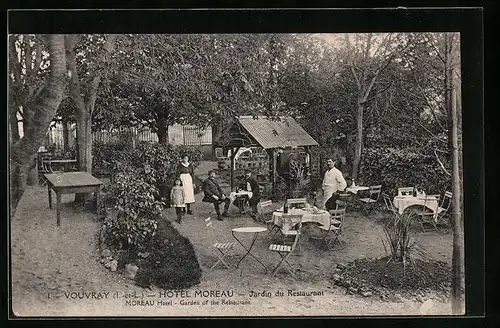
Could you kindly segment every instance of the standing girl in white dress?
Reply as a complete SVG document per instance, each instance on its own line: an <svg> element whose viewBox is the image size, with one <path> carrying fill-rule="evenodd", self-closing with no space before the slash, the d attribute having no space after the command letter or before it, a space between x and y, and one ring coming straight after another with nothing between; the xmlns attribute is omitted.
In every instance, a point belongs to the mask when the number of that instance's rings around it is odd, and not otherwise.
<svg viewBox="0 0 500 328"><path fill-rule="evenodd" d="M190 205L195 202L194 191L195 186L193 182L194 171L187 155L184 155L182 160L178 167L178 176L182 183L182 186L184 190L184 201L186 205L187 214L193 214Z"/></svg>

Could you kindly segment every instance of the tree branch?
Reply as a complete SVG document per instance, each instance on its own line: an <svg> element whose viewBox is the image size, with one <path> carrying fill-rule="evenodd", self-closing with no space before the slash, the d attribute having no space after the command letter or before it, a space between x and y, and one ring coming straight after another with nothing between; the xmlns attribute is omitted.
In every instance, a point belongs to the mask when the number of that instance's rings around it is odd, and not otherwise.
<svg viewBox="0 0 500 328"><path fill-rule="evenodd" d="M443 171L448 175L451 176L451 173L447 171L445 167L439 158L437 154L435 148L434 150L434 154Z"/></svg>

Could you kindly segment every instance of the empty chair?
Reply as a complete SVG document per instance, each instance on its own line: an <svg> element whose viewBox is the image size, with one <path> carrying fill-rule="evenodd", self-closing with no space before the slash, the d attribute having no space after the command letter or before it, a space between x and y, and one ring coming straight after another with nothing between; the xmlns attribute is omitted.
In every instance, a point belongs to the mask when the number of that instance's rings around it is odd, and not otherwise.
<svg viewBox="0 0 500 328"><path fill-rule="evenodd" d="M429 200L435 201L437 199L438 203L439 201L440 195L426 195L425 197L424 204L421 209L415 212L416 214L420 216L420 220L421 226L423 231L425 231L424 223L429 223L433 225L434 229L438 230L437 229L437 223L439 219L444 217L448 211L451 205L452 193L446 190L440 204L437 209L437 213L429 209L426 205Z"/></svg>
<svg viewBox="0 0 500 328"><path fill-rule="evenodd" d="M336 203L336 208L335 208L336 210L341 209L346 209L347 207L347 202L339 200L337 200Z"/></svg>
<svg viewBox="0 0 500 328"><path fill-rule="evenodd" d="M281 218L281 223L280 232L283 238L284 245L289 237L294 237L301 232L300 231L302 224L302 220L303 214L283 214ZM300 241L299 243L299 250L300 248Z"/></svg>
<svg viewBox="0 0 500 328"><path fill-rule="evenodd" d="M208 270L211 270L217 266L217 264L221 263L225 265L229 269L228 264L223 260L228 254L230 250L232 250L236 243L237 242L230 242L224 241L224 242L217 240L217 239L213 230L211 218L209 216L205 221L206 227L210 232L212 239L212 243L213 241L212 247L218 251L214 251L214 253L218 258L217 262Z"/></svg>
<svg viewBox="0 0 500 328"><path fill-rule="evenodd" d="M307 202L307 199L305 198L294 198L292 199L287 199L287 203L290 208L293 207L297 208L301 208L305 206Z"/></svg>
<svg viewBox="0 0 500 328"><path fill-rule="evenodd" d="M275 224L273 214L273 204L271 200L267 200L265 201L261 201L258 205L258 220L266 224L268 231L268 237L272 237L280 228L280 226Z"/></svg>
<svg viewBox="0 0 500 328"><path fill-rule="evenodd" d="M400 187L402 188L398 188L398 196L409 196L413 195L414 187Z"/></svg>
<svg viewBox="0 0 500 328"><path fill-rule="evenodd" d="M330 219L329 226L320 226L319 228L323 231L325 243L327 247L331 245L332 247L336 243L342 233L343 225L345 214L345 208L342 209L332 210L329 211L330 215Z"/></svg>
<svg viewBox="0 0 500 328"><path fill-rule="evenodd" d="M376 185L374 186L370 186L369 189L369 197L365 198L358 199L362 202L365 213L369 216L369 212L374 204L377 203L380 196L382 186L380 185Z"/></svg>
<svg viewBox="0 0 500 328"><path fill-rule="evenodd" d="M271 275L274 276L279 270L283 263L287 263L288 267L285 267L294 278L294 269L288 261L288 259L295 249L299 241L300 235L300 230L294 235L294 239L292 245L280 244L271 244L268 249L280 255L281 259L277 266L273 269Z"/></svg>

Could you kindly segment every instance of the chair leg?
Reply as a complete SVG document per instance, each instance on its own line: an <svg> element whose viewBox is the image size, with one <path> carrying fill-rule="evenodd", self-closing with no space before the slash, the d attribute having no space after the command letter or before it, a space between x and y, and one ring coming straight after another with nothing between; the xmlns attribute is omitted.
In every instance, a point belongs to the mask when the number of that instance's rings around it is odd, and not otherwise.
<svg viewBox="0 0 500 328"><path fill-rule="evenodd" d="M271 274L271 276L274 276L278 271L284 262L286 262L290 268L286 268L288 271L292 276L293 277L295 277L295 275L293 271L293 268L287 259L291 254L291 252L278 252L281 258L281 260L277 266L273 270Z"/></svg>
<svg viewBox="0 0 500 328"><path fill-rule="evenodd" d="M222 263L229 269L231 268L228 265L224 260L224 259L229 252L229 250L226 252L225 253L223 252L219 249L217 249L221 254L223 256L219 256L216 252L216 256L218 257L218 261L209 269L211 270L216 267L218 263Z"/></svg>

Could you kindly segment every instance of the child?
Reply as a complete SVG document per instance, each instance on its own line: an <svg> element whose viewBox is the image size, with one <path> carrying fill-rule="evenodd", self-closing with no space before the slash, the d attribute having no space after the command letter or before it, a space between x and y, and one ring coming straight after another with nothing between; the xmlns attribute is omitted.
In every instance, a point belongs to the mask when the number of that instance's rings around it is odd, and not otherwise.
<svg viewBox="0 0 500 328"><path fill-rule="evenodd" d="M185 196L183 187L181 185L181 180L176 178L175 182L175 186L172 188L170 197L172 206L175 207L176 211L177 218L176 222L181 223L182 211L182 210L185 206Z"/></svg>

